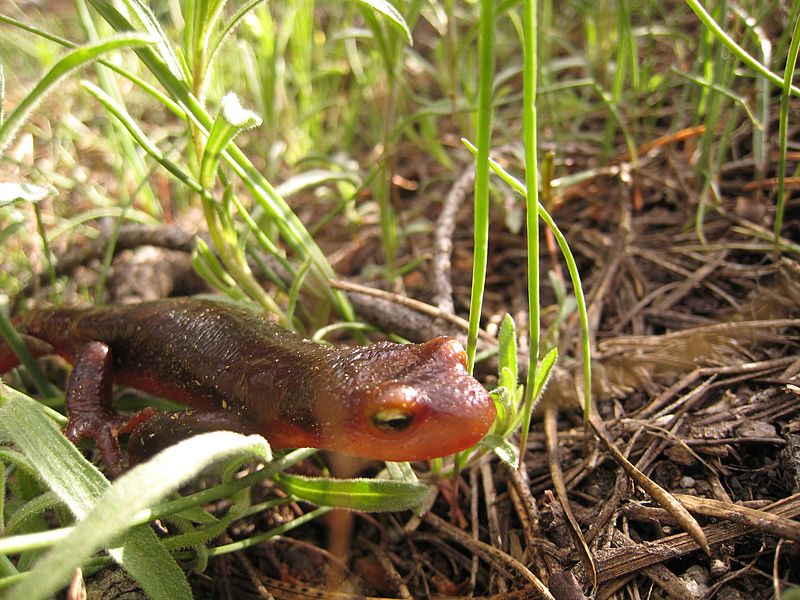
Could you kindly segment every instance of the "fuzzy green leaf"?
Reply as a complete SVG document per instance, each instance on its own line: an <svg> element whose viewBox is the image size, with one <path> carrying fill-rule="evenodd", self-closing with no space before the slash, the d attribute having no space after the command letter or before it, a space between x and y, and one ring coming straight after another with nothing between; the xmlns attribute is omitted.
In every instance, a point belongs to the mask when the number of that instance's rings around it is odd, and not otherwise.
<svg viewBox="0 0 800 600"><path fill-rule="evenodd" d="M261 126L262 119L253 112L243 108L238 98L232 91L223 97L221 104L221 109L213 125L203 154L200 171L200 181L207 189L212 186L221 154L231 140L242 130Z"/></svg>
<svg viewBox="0 0 800 600"><path fill-rule="evenodd" d="M536 403L540 398L549 380L553 367L558 359L558 352L557 348L552 348L545 356L537 372L534 385L533 397Z"/></svg>
<svg viewBox="0 0 800 600"><path fill-rule="evenodd" d="M501 323L498 334L499 354L499 369L502 377L505 375L504 370L508 368L508 381L501 379L501 385L504 385L510 389L515 389L517 384L518 370L515 323L511 315L506 314Z"/></svg>
<svg viewBox="0 0 800 600"><path fill-rule="evenodd" d="M519 451L514 445L502 436L495 434L487 434L478 444L492 451L505 463L512 468L516 468L519 457Z"/></svg>
<svg viewBox="0 0 800 600"><path fill-rule="evenodd" d="M54 187L46 186L42 186L22 183L0 182L0 209L19 202L26 202L33 203L38 202L55 193Z"/></svg>
<svg viewBox="0 0 800 600"><path fill-rule="evenodd" d="M0 426L28 458L42 480L66 505L77 518L90 520L96 501L109 489L110 484L94 466L85 459L74 445L68 442L47 416L39 403L0 383ZM151 598L191 598L184 574L148 526L140 526L120 535L116 531L114 542L118 547L110 549L109 553L137 580ZM99 548L92 540L116 521L108 523L91 520L98 527L86 540L78 539L78 546L64 547L71 535L52 549L57 562L49 558L50 554L37 564L33 571L8 594L7 598L25 600L49 597L60 588L66 585L74 569L91 556ZM128 503L132 498L125 498L122 504Z"/></svg>
<svg viewBox="0 0 800 600"><path fill-rule="evenodd" d="M327 506L369 512L397 511L416 508L420 506L428 492L428 487L422 484L400 481L354 478L356 479L337 479L313 478L294 475L281 474L276 480L277 484L286 492L299 498L321 506Z"/></svg>
<svg viewBox="0 0 800 600"><path fill-rule="evenodd" d="M413 38L409 27L402 15L391 3L385 0L357 0L362 4L383 15L389 19L390 23L398 29L403 35L409 45L413 45Z"/></svg>

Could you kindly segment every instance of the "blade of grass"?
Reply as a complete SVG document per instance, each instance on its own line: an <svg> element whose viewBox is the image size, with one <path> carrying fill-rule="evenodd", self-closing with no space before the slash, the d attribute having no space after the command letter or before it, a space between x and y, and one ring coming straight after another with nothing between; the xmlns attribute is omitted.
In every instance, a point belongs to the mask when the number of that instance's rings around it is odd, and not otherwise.
<svg viewBox="0 0 800 600"><path fill-rule="evenodd" d="M525 452L534 402L536 398L534 394L538 370L540 327L539 235L538 202L538 141L536 104L538 69L537 44L538 44L537 3L533 0L525 0L523 12L523 50L524 58L523 81L523 134L525 153L525 170L526 186L530 193L526 195L526 221L529 335L529 361L523 406L523 417L520 442L519 468L524 469Z"/></svg>
<svg viewBox="0 0 800 600"><path fill-rule="evenodd" d="M97 64L113 71L126 78L139 87L149 95L167 108L174 114L181 119L186 120L186 116L182 108L150 84L127 70L115 64L104 59L97 59ZM78 48L79 45L69 40L53 34L41 29L10 17L6 15L0 14L0 22L8 24L38 36L42 38L68 48Z"/></svg>
<svg viewBox="0 0 800 600"><path fill-rule="evenodd" d="M47 72L31 91L24 96L16 107L0 127L0 157L14 138L19 128L27 117L35 108L45 95L52 91L60 80L74 70L97 60L100 56L119 49L140 47L155 43L150 36L137 33L126 33L117 35L98 43L76 48L57 61L55 65Z"/></svg>
<svg viewBox="0 0 800 600"><path fill-rule="evenodd" d="M267 479L316 453L316 449L305 448L292 451L283 457L244 477L223 483L207 490L141 510L136 515L133 521L137 524L143 524L175 514L184 512L220 499L229 497L246 488L257 484ZM75 527L65 527L60 529L5 538L0 538L0 554L9 554L47 547L71 534Z"/></svg>
<svg viewBox="0 0 800 600"><path fill-rule="evenodd" d="M132 469L115 482L97 501L90 512L76 526L72 533L39 562L31 573L31 577L13 591L12 598L31 598L34 591L42 596L55 591L84 560L112 541L132 525L138 512L169 494L211 464L241 459L271 461L270 449L261 436L246 436L230 432L218 431L197 436L181 442L163 451L147 462ZM188 594L167 597L192 597ZM153 570L147 579L153 579Z"/></svg>
<svg viewBox="0 0 800 600"><path fill-rule="evenodd" d="M487 266L489 215L489 171L488 167L493 115L492 98L493 94L495 33L494 0L480 0L479 32L479 69L477 127L477 151L475 167L476 171L474 187L474 250L467 345L468 371L473 373L482 308Z"/></svg>
<svg viewBox="0 0 800 600"><path fill-rule="evenodd" d="M324 292L333 300L342 316L348 320L354 320L355 316L352 307L344 293L330 288L327 282L334 277L334 273L326 257L297 216L241 150L232 141L223 153L223 158L239 177L280 232L283 238L301 260L310 255L315 266L309 272L309 282L313 284L312 288L316 293ZM136 52L145 65L176 101L184 107L186 117L193 125L198 127L207 135L212 125L212 119L205 109L192 94L185 82L175 77L152 48L137 48ZM93 6L113 28L119 31L130 31L134 27L113 6L100 0L90 0Z"/></svg>
<svg viewBox="0 0 800 600"><path fill-rule="evenodd" d="M686 0L686 2L695 13L706 28L740 60L757 73L775 85L783 89L785 84L784 79L773 73L769 69L748 53L729 36L697 0ZM790 93L800 98L800 88L790 84L789 89Z"/></svg>
<svg viewBox="0 0 800 600"><path fill-rule="evenodd" d="M119 148L118 152L114 153L115 167L121 180L131 180L138 183L135 192L130 198L131 203L137 197L141 205L148 214L158 218L161 214L161 207L151 186L149 178L150 172L141 154L137 152L133 141L123 133L121 125L115 121L111 121L109 136L113 138L112 146ZM100 86L119 103L124 105L123 96L116 81L108 70L97 64L95 68ZM96 27L85 0L76 0L76 10L82 26L89 40L94 41L99 39Z"/></svg>
<svg viewBox="0 0 800 600"><path fill-rule="evenodd" d="M588 421L591 404L591 352L589 334L588 315L585 298L576 261L564 235L560 230L552 217L542 205L538 204L537 208L539 216L551 231L564 257L572 283L578 308L581 336L584 388L584 423ZM527 197L527 190L524 184L507 172L499 163L491 159L489 165L495 173L523 197ZM470 142L462 137L462 141L473 154L477 154L477 148Z"/></svg>
<svg viewBox="0 0 800 600"><path fill-rule="evenodd" d="M794 11L794 25L786 63L783 86L780 98L779 127L779 156L777 176L778 180L777 201L774 228L775 242L775 252L778 253L780 249L780 237L783 221L786 200L785 189L785 177L787 156L789 103L793 78L800 49L800 5L796 4Z"/></svg>
<svg viewBox="0 0 800 600"><path fill-rule="evenodd" d="M402 481L371 479L341 479L315 478L296 475L282 474L275 479L278 486L286 492L296 497L320 505L369 512L400 511L421 506L429 490L427 485Z"/></svg>

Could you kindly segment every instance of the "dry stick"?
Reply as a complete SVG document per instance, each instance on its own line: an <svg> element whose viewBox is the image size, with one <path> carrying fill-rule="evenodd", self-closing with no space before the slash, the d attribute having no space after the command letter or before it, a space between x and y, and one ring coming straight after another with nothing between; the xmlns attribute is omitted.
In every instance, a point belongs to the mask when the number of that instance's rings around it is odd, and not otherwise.
<svg viewBox="0 0 800 600"><path fill-rule="evenodd" d="M553 574L550 579L549 583L552 593L560 600L589 600L583 593L582 586L578 583L573 574L569 571L561 571Z"/></svg>
<svg viewBox="0 0 800 600"><path fill-rule="evenodd" d="M635 303L633 307L627 310L625 315L620 320L610 331L613 336L620 337L626 325L639 315L645 308L650 306L654 299L663 295L668 290L672 290L681 285L679 281L664 284L653 290Z"/></svg>
<svg viewBox="0 0 800 600"><path fill-rule="evenodd" d="M743 363L726 367L705 367L695 369L684 376L653 399L649 404L634 412L631 416L637 418L644 418L651 417L664 406L682 389L690 385L700 378L715 375L738 374L767 372L781 368L791 363L795 359L792 357L783 357L785 358L773 359L764 361Z"/></svg>
<svg viewBox="0 0 800 600"><path fill-rule="evenodd" d="M661 311L671 309L678 302L700 285L703 281L715 271L728 255L726 251L720 253L714 260L705 264L685 279L669 293L662 296L651 305L651 308ZM740 308L735 306L737 310Z"/></svg>
<svg viewBox="0 0 800 600"><path fill-rule="evenodd" d="M783 539L780 539L776 545L775 552L773 559L773 589L775 598L781 598L782 596L780 587L779 568L780 555L783 543Z"/></svg>
<svg viewBox="0 0 800 600"><path fill-rule="evenodd" d="M651 250L633 246L629 250L631 254L651 262L684 278L688 279L692 277L693 271L666 259L664 255L658 252ZM705 287L733 307L737 306L736 301L724 290L714 283L708 282L703 282Z"/></svg>
<svg viewBox="0 0 800 600"><path fill-rule="evenodd" d="M550 561L542 553L536 541L545 537L539 534L539 515L535 500L532 495L528 483L523 479L523 475L519 470L501 462L508 481L508 486L513 505L522 526L523 534L526 544L526 552L531 556L531 560L540 578L545 579L551 571L546 564Z"/></svg>
<svg viewBox="0 0 800 600"><path fill-rule="evenodd" d="M402 306L407 307L436 319L441 319L463 330L468 329L468 322L464 319L453 314L445 312L431 305L412 298L338 279L332 279L328 282L333 288L349 292L354 292L389 301ZM496 344L496 339L484 330L480 330L478 335L486 341Z"/></svg>
<svg viewBox="0 0 800 600"><path fill-rule="evenodd" d="M585 570L589 575L592 588L597 588L597 577L595 565L588 547L571 508L561 466L557 435L557 408L553 402L547 401L544 408L544 424L548 457L548 463L553 484L559 501L564 511L568 523L571 536Z"/></svg>
<svg viewBox="0 0 800 600"><path fill-rule="evenodd" d="M455 183L444 200L441 212L437 220L434 236L434 248L432 282L434 304L441 310L452 315L455 311L454 308L451 275L451 259L453 247L452 235L455 229L456 215L468 192L472 191L475 175L474 168L469 167Z"/></svg>
<svg viewBox="0 0 800 600"><path fill-rule="evenodd" d="M249 560L244 552L237 552L236 557L244 569L250 582L258 593L260 597L266 600L275 600L270 591L266 588L262 582L261 577L258 571Z"/></svg>
<svg viewBox="0 0 800 600"><path fill-rule="evenodd" d="M739 321L723 322L670 332L658 335L638 336L626 336L620 339L616 338L610 338L600 343L601 349L611 348L615 350L646 346L661 346L674 340L701 335L718 334L730 337L742 330L747 333L764 337L770 337L769 333L761 333L757 330L772 328L786 328L800 326L800 319L785 318L771 320L765 319L746 321Z"/></svg>
<svg viewBox="0 0 800 600"><path fill-rule="evenodd" d="M502 538L496 504L496 492L492 475L491 464L487 461L483 461L480 465L481 480L484 492L483 496L487 517L489 533L489 540L492 545L502 551L504 551ZM508 591L506 583L503 579L498 582L498 591L502 593Z"/></svg>
<svg viewBox="0 0 800 600"><path fill-rule="evenodd" d="M638 571L642 568L684 555L697 550L699 545L686 533L679 533L657 541L641 543L634 548L617 548L599 553L594 557L598 568L598 581L603 582ZM709 524L706 529L708 542L714 545L733 540L752 531L753 527L731 522ZM800 493L788 497L765 506L764 512L790 519L800 516Z"/></svg>
<svg viewBox="0 0 800 600"><path fill-rule="evenodd" d="M587 543L591 543L608 524L613 515L615 514L618 508L627 484L627 480L622 474L621 469L615 469L616 479L612 493L608 500L604 501L601 509L590 528L584 537Z"/></svg>
<svg viewBox="0 0 800 600"><path fill-rule="evenodd" d="M800 542L800 523L765 511L740 505L707 498L702 498L684 494L673 494L690 512L723 519L760 530L774 536Z"/></svg>
<svg viewBox="0 0 800 600"><path fill-rule="evenodd" d="M164 226L156 227L144 225L125 225L120 228L114 249L115 254L127 249L134 249L143 246L153 246L185 252L191 254L194 247L194 241L195 235L175 227ZM99 237L82 246L74 246L59 259L55 267L56 275L60 277L68 274L78 267L84 265L93 260L103 258L111 238L110 233L101 233ZM49 273L43 272L30 281L16 297L12 311L17 311L17 302L28 296L38 286L48 285Z"/></svg>
<svg viewBox="0 0 800 600"><path fill-rule="evenodd" d="M589 336L591 347L595 348L595 343L604 305L604 299L611 288L618 272L623 258L626 254L626 241L623 237L614 247L611 251L612 255L603 267L599 277L600 281L591 292L591 298L589 302L588 313L588 318L590 326ZM628 210L623 212L628 215ZM626 232L626 238L630 232Z"/></svg>
<svg viewBox="0 0 800 600"><path fill-rule="evenodd" d="M462 545L480 554L487 560L504 571L510 571L519 574L526 580L547 600L555 600L545 585L527 567L511 556L486 543L474 540L466 533L451 525L443 519L429 512L424 518L438 530Z"/></svg>
<svg viewBox="0 0 800 600"><path fill-rule="evenodd" d="M480 466L480 470L484 493L484 501L487 517L489 532L489 539L492 545L502 550L503 548L502 537L500 531L500 524L496 506L496 492L492 476L491 465L487 462L483 462Z"/></svg>
<svg viewBox="0 0 800 600"><path fill-rule="evenodd" d="M470 502L471 532L474 540L478 540L480 532L479 529L479 504L478 481L478 472L475 466L470 471L470 491L471 489ZM479 565L479 559L477 554L473 554L469 580L470 586L469 593L473 593L477 586L477 577Z"/></svg>

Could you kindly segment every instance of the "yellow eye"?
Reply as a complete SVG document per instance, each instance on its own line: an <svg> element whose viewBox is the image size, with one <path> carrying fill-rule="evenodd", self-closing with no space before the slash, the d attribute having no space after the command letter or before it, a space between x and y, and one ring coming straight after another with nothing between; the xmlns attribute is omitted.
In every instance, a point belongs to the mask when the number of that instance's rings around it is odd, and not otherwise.
<svg viewBox="0 0 800 600"><path fill-rule="evenodd" d="M379 411L372 416L372 421L377 428L385 431L394 432L398 432L407 428L412 422L414 418L414 414L406 409L400 408L387 408Z"/></svg>

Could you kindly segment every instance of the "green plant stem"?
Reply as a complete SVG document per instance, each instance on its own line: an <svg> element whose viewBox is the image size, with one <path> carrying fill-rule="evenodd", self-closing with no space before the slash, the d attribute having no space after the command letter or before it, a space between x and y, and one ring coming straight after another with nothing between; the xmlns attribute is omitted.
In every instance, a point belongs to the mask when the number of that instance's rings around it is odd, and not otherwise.
<svg viewBox="0 0 800 600"><path fill-rule="evenodd" d="M698 0L686 0L686 2L695 13L706 28L740 60L757 73L779 87L784 88L784 79L773 73L769 69L748 53L729 36L705 9ZM800 88L790 84L790 93L800 98Z"/></svg>
<svg viewBox="0 0 800 600"><path fill-rule="evenodd" d="M583 366L584 388L584 424L588 421L591 404L591 350L587 306L576 262L566 239L551 216L542 205L538 204L537 209L539 216L551 230L564 257L573 286L579 314L581 337L581 349ZM507 172L499 163L490 159L490 166L495 173L523 197L527 197L527 190L524 184ZM473 154L477 153L477 147L467 140L461 139Z"/></svg>
<svg viewBox="0 0 800 600"><path fill-rule="evenodd" d="M467 349L468 363L468 372L473 373L486 277L488 246L489 212L489 172L488 168L492 121L492 100L494 69L494 0L481 0L479 44L479 77L477 131L477 154L475 167L476 171L474 189L474 250Z"/></svg>
<svg viewBox="0 0 800 600"><path fill-rule="evenodd" d="M134 524L145 524L157 519L162 519L222 498L231 497L241 490L259 483L267 479L316 453L316 449L305 448L296 450L266 465L261 469L241 478L217 485L207 490L161 504L138 512L133 519ZM60 529L14 536L10 538L0 538L0 554L18 553L29 550L47 547L68 535L75 527L66 527Z"/></svg>
<svg viewBox="0 0 800 600"><path fill-rule="evenodd" d="M529 337L529 361L522 412L523 416L520 442L519 463L520 470L524 467L524 460L533 406L535 400L534 391L538 367L540 328L539 238L538 199L538 145L536 102L538 69L537 58L537 2L533 0L524 0L523 19L523 50L524 58L523 81L523 129L525 152L525 168L526 188L531 191L526 196L526 219Z"/></svg>

